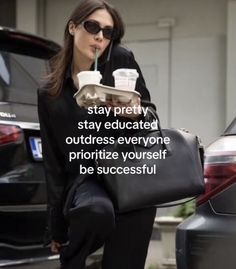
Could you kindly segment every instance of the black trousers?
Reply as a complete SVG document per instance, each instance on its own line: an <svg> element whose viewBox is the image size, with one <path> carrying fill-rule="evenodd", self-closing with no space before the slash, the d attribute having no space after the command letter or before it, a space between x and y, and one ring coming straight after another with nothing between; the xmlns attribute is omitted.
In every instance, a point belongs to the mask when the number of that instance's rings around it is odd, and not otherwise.
<svg viewBox="0 0 236 269"><path fill-rule="evenodd" d="M76 191L70 212L68 216L69 226L69 245L63 248L60 254L60 258L63 269L81 269L85 268L85 261L88 255L95 251L99 248L104 245L104 249L102 265L102 269L144 269L146 257L156 211L155 207L123 214L115 214L111 200L103 188L98 181L92 178L87 178L76 190Z"/></svg>

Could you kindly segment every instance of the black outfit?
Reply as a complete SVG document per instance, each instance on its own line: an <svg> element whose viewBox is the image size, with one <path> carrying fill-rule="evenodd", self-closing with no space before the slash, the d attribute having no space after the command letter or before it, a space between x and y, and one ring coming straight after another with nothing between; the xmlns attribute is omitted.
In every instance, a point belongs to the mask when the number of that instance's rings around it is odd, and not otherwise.
<svg viewBox="0 0 236 269"><path fill-rule="evenodd" d="M86 257L104 244L103 269L143 269L145 261L155 215L155 208L141 210L124 214L115 214L112 203L101 182L97 180L96 175L88 176L76 189L70 212L66 217L63 213L63 208L67 194L76 180L80 180L79 165L87 166L94 166L93 160L78 160L69 162L69 151L78 152L82 150L89 152L104 147L98 144L74 145L67 145L65 141L66 137L88 136L99 137L116 137L120 135L117 131L102 128L98 134L96 130L77 130L78 121L95 121L99 122L114 121L118 118L122 121L131 120L123 117L115 117L111 113L108 118L103 115L89 115L87 110L78 106L73 96L77 90L74 86L69 67L60 96L50 97L47 93L47 87L38 90L38 109L40 124L48 197L49 227L50 239L63 243L69 240L69 245L61 250L60 256L63 267L67 269L83 269ZM112 72L119 68L134 68L138 70L139 76L135 89L140 92L143 100L149 101L150 97L140 70L131 52L121 46L117 46L112 49L110 61L99 65L98 68L103 76L102 84L114 86Z"/></svg>

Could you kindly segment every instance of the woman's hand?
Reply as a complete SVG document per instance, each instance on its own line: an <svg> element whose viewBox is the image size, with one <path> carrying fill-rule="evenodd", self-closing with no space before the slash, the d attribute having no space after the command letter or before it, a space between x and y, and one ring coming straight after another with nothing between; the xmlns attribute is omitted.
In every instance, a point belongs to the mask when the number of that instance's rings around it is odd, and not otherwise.
<svg viewBox="0 0 236 269"><path fill-rule="evenodd" d="M56 253L54 254L58 254L59 253L62 246L62 244L53 240L51 242L51 246L50 244L51 248L51 252Z"/></svg>
<svg viewBox="0 0 236 269"><path fill-rule="evenodd" d="M113 101L107 102L106 106L111 107L112 111L114 108L115 107L129 107L133 106L137 107L141 106L141 101L139 97L136 102L130 101L129 103L125 103L118 101L120 100L114 99ZM130 118L130 119L135 120L139 118L142 112L140 111L142 110L136 110L136 113L127 114L125 113L120 113L119 116ZM131 104L132 102L132 106Z"/></svg>

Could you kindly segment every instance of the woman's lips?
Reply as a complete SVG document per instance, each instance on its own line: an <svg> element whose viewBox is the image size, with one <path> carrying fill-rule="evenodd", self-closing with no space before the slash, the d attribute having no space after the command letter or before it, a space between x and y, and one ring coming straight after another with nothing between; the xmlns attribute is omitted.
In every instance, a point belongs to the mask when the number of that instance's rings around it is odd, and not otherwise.
<svg viewBox="0 0 236 269"><path fill-rule="evenodd" d="M96 50L100 51L101 50L100 46L94 45L91 46L95 53Z"/></svg>

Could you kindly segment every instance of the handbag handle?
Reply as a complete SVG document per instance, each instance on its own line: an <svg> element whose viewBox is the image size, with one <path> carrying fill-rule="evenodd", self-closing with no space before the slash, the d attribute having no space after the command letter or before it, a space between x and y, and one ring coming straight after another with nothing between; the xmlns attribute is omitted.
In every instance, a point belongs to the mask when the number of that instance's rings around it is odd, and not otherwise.
<svg viewBox="0 0 236 269"><path fill-rule="evenodd" d="M149 114L151 114L152 118L157 121L157 125L159 133L163 140L164 141L164 136L163 131L161 127L160 120L158 115L154 109L154 107L153 106L149 106L148 109ZM170 156L171 154L171 150L169 145L168 147L168 145L164 143L163 146L163 147L167 152L167 156ZM146 117L145 120L150 121L150 117ZM145 135L148 132L144 132Z"/></svg>

